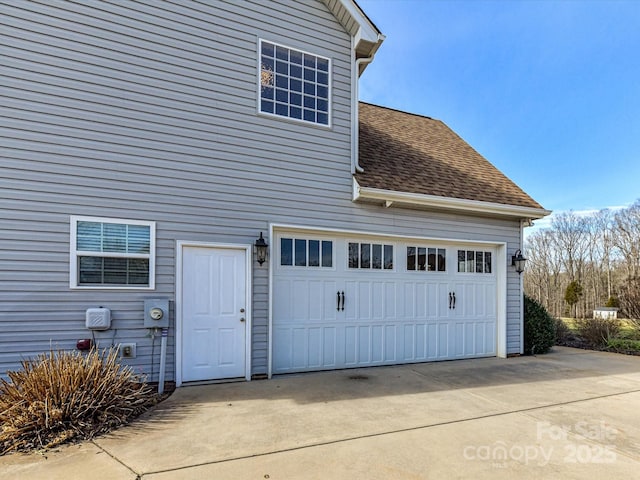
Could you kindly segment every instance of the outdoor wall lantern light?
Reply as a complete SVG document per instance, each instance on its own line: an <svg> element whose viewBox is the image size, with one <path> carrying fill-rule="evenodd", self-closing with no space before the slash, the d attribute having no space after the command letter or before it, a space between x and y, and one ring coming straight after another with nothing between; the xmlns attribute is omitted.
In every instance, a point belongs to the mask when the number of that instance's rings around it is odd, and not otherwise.
<svg viewBox="0 0 640 480"><path fill-rule="evenodd" d="M512 266L515 266L515 269L518 274L520 274L524 271L525 263L527 259L523 256L521 251L519 248L512 257Z"/></svg>
<svg viewBox="0 0 640 480"><path fill-rule="evenodd" d="M265 262L267 253L268 245L265 241L263 237L262 232L260 232L260 237L256 241L254 245L256 251L257 261L261 266Z"/></svg>

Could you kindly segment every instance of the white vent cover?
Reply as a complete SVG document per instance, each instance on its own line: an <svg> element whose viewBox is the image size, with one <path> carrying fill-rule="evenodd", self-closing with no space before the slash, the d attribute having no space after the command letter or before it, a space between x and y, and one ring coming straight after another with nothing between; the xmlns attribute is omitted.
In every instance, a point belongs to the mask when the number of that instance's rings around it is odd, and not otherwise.
<svg viewBox="0 0 640 480"><path fill-rule="evenodd" d="M90 308L86 310L86 328L92 330L106 330L110 328L111 320L110 310L106 308L98 307L100 308Z"/></svg>

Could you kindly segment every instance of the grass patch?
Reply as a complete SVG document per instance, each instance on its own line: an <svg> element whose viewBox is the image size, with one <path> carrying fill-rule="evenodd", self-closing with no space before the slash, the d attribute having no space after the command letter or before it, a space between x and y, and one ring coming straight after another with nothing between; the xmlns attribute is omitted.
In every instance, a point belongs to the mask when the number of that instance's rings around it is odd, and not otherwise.
<svg viewBox="0 0 640 480"><path fill-rule="evenodd" d="M640 352L640 340L624 338L615 338L611 339L607 342L607 346L610 350L621 353L634 352Z"/></svg>

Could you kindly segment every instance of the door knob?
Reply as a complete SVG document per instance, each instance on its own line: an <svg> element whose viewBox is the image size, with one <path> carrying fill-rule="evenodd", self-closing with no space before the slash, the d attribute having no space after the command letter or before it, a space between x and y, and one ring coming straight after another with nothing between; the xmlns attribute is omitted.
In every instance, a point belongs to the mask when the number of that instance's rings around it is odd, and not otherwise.
<svg viewBox="0 0 640 480"><path fill-rule="evenodd" d="M240 310L240 313L244 313L245 311L244 307L243 309L242 307Z"/></svg>
<svg viewBox="0 0 640 480"><path fill-rule="evenodd" d="M241 317L240 320L240 322L245 322L245 318L243 317Z"/></svg>

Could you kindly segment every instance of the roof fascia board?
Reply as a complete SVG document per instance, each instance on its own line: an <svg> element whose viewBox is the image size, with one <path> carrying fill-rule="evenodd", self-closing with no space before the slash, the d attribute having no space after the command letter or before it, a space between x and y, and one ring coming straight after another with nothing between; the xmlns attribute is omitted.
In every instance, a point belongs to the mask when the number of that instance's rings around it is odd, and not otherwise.
<svg viewBox="0 0 640 480"><path fill-rule="evenodd" d="M342 5L343 7L356 22L360 26L355 36L355 42L356 46L361 40L377 43L380 39L381 33L364 14L354 1L350 0L338 0Z"/></svg>
<svg viewBox="0 0 640 480"><path fill-rule="evenodd" d="M353 201L364 200L378 200L387 206L388 202L410 204L442 209L508 216L531 219L539 219L552 213L548 210L514 205L509 205L479 201L405 192L401 192L360 186L354 177L353 182Z"/></svg>

